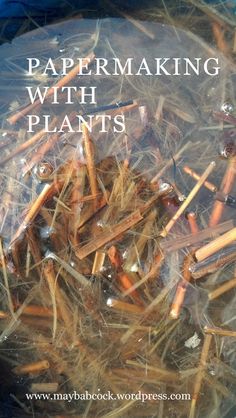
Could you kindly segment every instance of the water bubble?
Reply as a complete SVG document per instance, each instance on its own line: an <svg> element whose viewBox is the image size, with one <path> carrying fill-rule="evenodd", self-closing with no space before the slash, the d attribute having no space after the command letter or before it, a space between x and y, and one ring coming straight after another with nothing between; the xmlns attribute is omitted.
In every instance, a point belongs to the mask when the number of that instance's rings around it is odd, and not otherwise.
<svg viewBox="0 0 236 418"><path fill-rule="evenodd" d="M107 304L106 302L107 306L111 307L113 304L113 299L112 298L108 298L107 300Z"/></svg>
<svg viewBox="0 0 236 418"><path fill-rule="evenodd" d="M232 114L234 110L234 107L232 103L228 101L227 101L223 103L221 107L221 109L224 113L228 114Z"/></svg>
<svg viewBox="0 0 236 418"><path fill-rule="evenodd" d="M50 177L54 170L53 165L49 163L44 161L37 165L35 172L39 180L43 181L48 179Z"/></svg>
<svg viewBox="0 0 236 418"><path fill-rule="evenodd" d="M219 149L219 153L222 158L226 158L227 159L231 157L235 156L236 152L236 145L234 141L232 140L225 140L224 142L220 144Z"/></svg>
<svg viewBox="0 0 236 418"><path fill-rule="evenodd" d="M102 220L98 220L97 222L97 226L103 228L106 226L105 222Z"/></svg>
<svg viewBox="0 0 236 418"><path fill-rule="evenodd" d="M169 183L165 182L161 182L160 187L159 185L159 190L162 192L169 191L167 190L171 189L171 187Z"/></svg>
<svg viewBox="0 0 236 418"><path fill-rule="evenodd" d="M122 258L125 259L126 259L128 255L128 251L126 250L125 249L122 253Z"/></svg>
<svg viewBox="0 0 236 418"><path fill-rule="evenodd" d="M138 270L138 264L136 263L132 265L130 269L131 272L137 272Z"/></svg>

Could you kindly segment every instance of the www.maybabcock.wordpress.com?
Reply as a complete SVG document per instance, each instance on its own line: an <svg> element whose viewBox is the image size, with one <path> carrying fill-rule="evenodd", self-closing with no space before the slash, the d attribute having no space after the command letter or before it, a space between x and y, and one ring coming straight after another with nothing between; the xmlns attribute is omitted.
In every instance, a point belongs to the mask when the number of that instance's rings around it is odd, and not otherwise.
<svg viewBox="0 0 236 418"><path fill-rule="evenodd" d="M187 401L191 400L191 395L188 393L173 393L169 394L165 393L144 393L140 391L136 393L117 393L115 394L110 391L103 393L101 393L99 389L97 393L89 393L87 390L83 393L79 393L75 391L71 393L27 393L26 396L27 400L63 401L71 402L74 401L100 400L114 401L117 400L134 400L143 402L152 401Z"/></svg>

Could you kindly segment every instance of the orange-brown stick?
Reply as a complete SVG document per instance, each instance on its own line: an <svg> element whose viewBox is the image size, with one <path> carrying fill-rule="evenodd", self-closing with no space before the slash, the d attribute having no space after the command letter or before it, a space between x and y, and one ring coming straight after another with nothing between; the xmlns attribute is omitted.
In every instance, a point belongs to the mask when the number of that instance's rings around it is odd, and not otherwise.
<svg viewBox="0 0 236 418"><path fill-rule="evenodd" d="M236 240L236 228L234 228L219 237L218 237L214 240L199 249L195 252L195 257L197 261L201 261L205 260L205 259L223 248L231 243Z"/></svg>
<svg viewBox="0 0 236 418"><path fill-rule="evenodd" d="M56 88L60 88L64 86L74 79L79 72L81 71L81 67L82 67L92 62L95 57L94 53L92 51L87 57L82 60L82 65L79 64L74 67L69 73L62 78L52 87L48 90L46 95L45 98L49 97L50 96L54 93L54 89ZM21 118L26 115L42 103L40 101L39 99L34 102L34 103L27 105L27 106L8 118L8 122L11 124L15 124Z"/></svg>
<svg viewBox="0 0 236 418"><path fill-rule="evenodd" d="M197 223L197 219L196 221L197 217L196 214L194 212L190 212L187 214L187 218L189 223L190 229L193 235L197 234L199 231L199 229Z"/></svg>
<svg viewBox="0 0 236 418"><path fill-rule="evenodd" d="M219 22L215 21L212 24L212 28L213 34L215 38L218 49L225 54L227 54L229 51L229 47L226 41L225 40L225 32L223 27Z"/></svg>
<svg viewBox="0 0 236 418"><path fill-rule="evenodd" d="M184 282L182 281L178 284L177 289L175 295L174 300L171 307L170 313L170 317L173 319L178 319L180 315L181 309L183 305L187 288L187 282Z"/></svg>
<svg viewBox="0 0 236 418"><path fill-rule="evenodd" d="M159 274L162 266L164 262L164 256L162 251L158 251L154 258L153 262L149 271L146 275L150 278L147 279L151 281L159 278Z"/></svg>
<svg viewBox="0 0 236 418"><path fill-rule="evenodd" d="M17 155L21 153L27 149L31 146L38 142L46 133L45 129L42 129L34 135L29 139L25 141L25 142L14 149L11 153L1 160L0 161L0 165L2 165ZM57 118L54 118L50 125L49 126L50 129L55 125Z"/></svg>
<svg viewBox="0 0 236 418"><path fill-rule="evenodd" d="M5 319L9 318L9 314L3 311L0 311L0 319Z"/></svg>
<svg viewBox="0 0 236 418"><path fill-rule="evenodd" d="M46 360L42 360L40 361L23 365L15 367L13 370L14 373L18 375L34 373L38 373L46 370L50 368L50 365L48 361Z"/></svg>
<svg viewBox="0 0 236 418"><path fill-rule="evenodd" d="M53 311L50 309L42 306L34 305L29 305L23 308L22 314L25 315L41 317L46 317L44 318L52 317L53 315Z"/></svg>
<svg viewBox="0 0 236 418"><path fill-rule="evenodd" d="M122 258L119 252L115 246L113 245L108 249L107 253L111 263L117 270L120 270L122 267Z"/></svg>
<svg viewBox="0 0 236 418"><path fill-rule="evenodd" d="M189 167L188 166L184 166L183 169L185 173L189 175L193 178L198 181L200 178L200 176L193 170ZM215 192L217 191L217 187L210 182L206 180L203 184L207 189L213 192Z"/></svg>
<svg viewBox="0 0 236 418"><path fill-rule="evenodd" d="M179 318L180 312L183 305L188 284L190 282L191 278L191 273L189 269L190 265L192 261L192 256L190 253L187 257L186 255L183 266L183 278L179 283L177 287L176 293L172 304L170 312L170 318L175 319Z"/></svg>
<svg viewBox="0 0 236 418"><path fill-rule="evenodd" d="M230 193L235 181L236 171L236 157L233 157L233 158L229 160L227 168L221 184L220 190L223 194L227 195ZM218 224L222 216L224 209L225 205L223 202L219 201L215 201L210 218L209 222L209 226L214 226Z"/></svg>
<svg viewBox="0 0 236 418"><path fill-rule="evenodd" d="M134 212L134 213L127 217L118 224L110 227L108 231L101 233L100 236L77 250L76 255L81 259L85 258L90 254L94 252L101 247L111 241L124 232L125 232L133 226L134 226L143 219L143 218L139 210Z"/></svg>
<svg viewBox="0 0 236 418"><path fill-rule="evenodd" d="M83 131L83 135L85 152L85 157L86 155L88 173L89 177L89 181L92 195L94 196L94 208L96 211L97 205L97 196L99 192L96 173L96 169L94 159L94 149L92 141L89 135L89 132L87 127L84 123L82 126Z"/></svg>
<svg viewBox="0 0 236 418"><path fill-rule="evenodd" d="M108 251L108 256L111 262L111 263L116 269L118 273L117 277L122 287L125 292L132 288L133 286L133 282L128 273L122 270L122 260L121 256L119 252L116 248L115 246L111 246ZM137 303L143 305L143 303L137 291L133 290L129 294L135 299Z"/></svg>
<svg viewBox="0 0 236 418"><path fill-rule="evenodd" d="M118 274L118 279L124 291L126 292L133 287L133 282L131 278L128 273L127 273L123 271L119 273ZM143 306L143 303L137 291L135 290L133 290L129 293L138 304Z"/></svg>
<svg viewBox="0 0 236 418"><path fill-rule="evenodd" d="M29 224L33 221L39 212L41 208L48 198L52 197L58 190L59 184L55 184L54 183L50 184L46 184L41 192L34 202L33 202L26 215L20 226L13 237L10 245L12 245L14 241L16 241L26 229Z"/></svg>
<svg viewBox="0 0 236 418"><path fill-rule="evenodd" d="M124 311L130 313L138 314L142 314L144 312L144 308L143 307L132 304L115 299L111 298L110 297L107 301L107 306L120 311Z"/></svg>
<svg viewBox="0 0 236 418"><path fill-rule="evenodd" d="M52 187L52 185L46 184L43 189L39 196L37 198L33 203L29 210L20 226L13 237L11 241L11 244L20 237L21 234L25 231L27 227L33 220L37 215L41 207L47 199Z"/></svg>

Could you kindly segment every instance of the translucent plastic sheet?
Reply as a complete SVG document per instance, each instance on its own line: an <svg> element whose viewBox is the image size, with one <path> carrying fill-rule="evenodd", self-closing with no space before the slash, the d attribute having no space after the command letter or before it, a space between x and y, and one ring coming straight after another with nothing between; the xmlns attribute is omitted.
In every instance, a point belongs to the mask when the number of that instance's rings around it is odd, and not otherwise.
<svg viewBox="0 0 236 418"><path fill-rule="evenodd" d="M233 282L229 292L223 291L217 296L212 292L234 277L235 241L234 219L235 215L234 197L235 147L235 117L234 64L230 57L191 32L167 24L114 18L99 20L73 20L36 30L0 47L1 67L0 95L1 99L0 179L1 183L1 239L0 254L2 269L1 330L2 358L9 363L15 380L26 375L20 382L28 393L38 385L44 393L45 384L54 383L58 393L76 392L127 394L125 400L63 401L34 402L28 405L21 390L16 396L27 405L29 417L33 409L36 416L111 417L224 417L233 403L235 387L235 357L230 343L235 337ZM29 91L59 85L57 95L49 93L42 105L30 106ZM129 396L140 391L144 394L167 393L169 398L143 402ZM83 75L76 74L69 80L65 78L79 61L91 57ZM191 394L188 400L170 400L170 394ZM204 247L221 235L225 238L213 248ZM227 174L228 195L221 179ZM231 206L226 200L231 192ZM95 88L94 101L91 87ZM68 67L63 69L66 58Z"/></svg>

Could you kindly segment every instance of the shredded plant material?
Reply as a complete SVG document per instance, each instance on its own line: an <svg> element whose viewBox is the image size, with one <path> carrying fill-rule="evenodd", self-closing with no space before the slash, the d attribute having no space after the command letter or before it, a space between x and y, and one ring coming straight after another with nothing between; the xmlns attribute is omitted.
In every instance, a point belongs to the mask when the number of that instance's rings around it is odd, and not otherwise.
<svg viewBox="0 0 236 418"><path fill-rule="evenodd" d="M7 376L4 386L13 395L13 417L91 418L95 417L230 418L235 404L236 376L235 266L236 258L235 198L236 152L235 69L235 22L204 3L190 0L179 11L164 4L137 12L135 16L108 5L120 18L89 19L77 18L28 33L0 47L2 71L1 77L0 184L2 197L0 210L1 228L0 251L1 277L0 337L1 348L0 358ZM27 400L25 393L74 393L112 393L115 399L75 400ZM140 401L127 395L138 394L168 394L167 399ZM168 396L181 394L190 395L174 401ZM37 88L44 92L44 100L36 95Z"/></svg>

